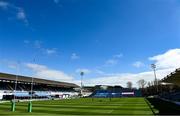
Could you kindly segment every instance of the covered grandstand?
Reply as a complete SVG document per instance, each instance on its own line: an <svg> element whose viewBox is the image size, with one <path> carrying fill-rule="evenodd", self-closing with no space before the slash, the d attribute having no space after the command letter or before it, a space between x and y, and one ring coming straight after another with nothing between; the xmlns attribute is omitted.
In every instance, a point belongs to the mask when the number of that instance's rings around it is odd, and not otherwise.
<svg viewBox="0 0 180 116"><path fill-rule="evenodd" d="M54 81L50 80L35 78L33 76L33 83L32 82L32 77L23 76L10 74L4 73L0 73L0 99L11 99L15 96L18 99L28 99L32 94L33 98L44 98L48 99L53 98L67 98L78 95L78 92L75 91L74 88L79 88L79 86L75 84L71 83ZM16 91L14 91L16 80L17 78L17 84ZM33 84L33 92L31 94L31 85Z"/></svg>
<svg viewBox="0 0 180 116"><path fill-rule="evenodd" d="M171 73L161 80L161 82L163 85L164 86L167 88L169 88L165 91L161 92L160 96L165 99L167 100L174 101L174 102L179 104L180 106L180 68L178 69L177 69L173 72Z"/></svg>
<svg viewBox="0 0 180 116"><path fill-rule="evenodd" d="M146 97L147 95L147 100L149 101L150 105L154 106L152 108L158 109L159 112L155 113L155 115L176 115L180 113L180 69L176 69L176 70L168 75L157 83L157 85L155 84L144 89L143 93Z"/></svg>
<svg viewBox="0 0 180 116"><path fill-rule="evenodd" d="M173 72L168 75L162 79L160 80L158 80L157 84L154 84L157 82L153 82L155 83L153 84L144 89L143 94L145 96L155 95L159 95L162 96L160 95L169 96L172 92L174 95L174 93L178 94L176 93L180 93L180 68L178 69L177 69Z"/></svg>
<svg viewBox="0 0 180 116"><path fill-rule="evenodd" d="M163 77L162 82L176 84L174 85L180 86L180 68L176 69L175 71L168 75L164 78Z"/></svg>

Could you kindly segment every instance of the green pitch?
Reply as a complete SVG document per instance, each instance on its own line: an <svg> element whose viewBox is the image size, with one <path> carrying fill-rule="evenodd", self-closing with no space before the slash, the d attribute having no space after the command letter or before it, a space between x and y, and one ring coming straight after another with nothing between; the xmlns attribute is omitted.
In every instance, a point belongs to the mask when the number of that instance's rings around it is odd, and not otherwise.
<svg viewBox="0 0 180 116"><path fill-rule="evenodd" d="M11 105L11 103L1 103L0 106L0 115L60 115L58 114L67 115L153 115L152 111L151 110L147 104L144 98L114 98L110 101L107 97L107 99L103 98L94 98L94 101L90 98L82 98L82 99L62 100L42 101L34 101L33 104L33 108L32 113L28 113L27 111L27 107L28 103L26 102L16 103L16 109L15 113L10 111Z"/></svg>

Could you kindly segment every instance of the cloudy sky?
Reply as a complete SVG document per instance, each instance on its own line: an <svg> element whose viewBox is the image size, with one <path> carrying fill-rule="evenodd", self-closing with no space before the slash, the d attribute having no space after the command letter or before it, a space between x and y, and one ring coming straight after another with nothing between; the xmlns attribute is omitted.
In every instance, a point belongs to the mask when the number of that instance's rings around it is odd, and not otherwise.
<svg viewBox="0 0 180 116"><path fill-rule="evenodd" d="M154 79L152 70L150 64L155 63L157 66L157 77L161 79L171 72L180 67L180 2L177 0L97 0L0 0L0 72L24 75L53 80L71 82L79 84L80 77L79 73L83 71L85 72L84 79L84 84L87 85L103 84L110 85L120 85L125 86L128 81L133 82L133 86L137 87L137 81L140 79L144 79L147 81L151 81Z"/></svg>

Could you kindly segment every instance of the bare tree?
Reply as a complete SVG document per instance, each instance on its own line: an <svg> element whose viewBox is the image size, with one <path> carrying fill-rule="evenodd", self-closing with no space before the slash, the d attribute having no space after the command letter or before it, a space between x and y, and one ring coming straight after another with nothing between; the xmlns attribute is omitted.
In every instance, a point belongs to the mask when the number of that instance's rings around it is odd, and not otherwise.
<svg viewBox="0 0 180 116"><path fill-rule="evenodd" d="M139 86L139 88L144 88L147 82L143 79L139 79L141 80L137 81L137 83Z"/></svg>
<svg viewBox="0 0 180 116"><path fill-rule="evenodd" d="M131 90L132 86L132 82L128 81L127 84L127 88L130 88Z"/></svg>

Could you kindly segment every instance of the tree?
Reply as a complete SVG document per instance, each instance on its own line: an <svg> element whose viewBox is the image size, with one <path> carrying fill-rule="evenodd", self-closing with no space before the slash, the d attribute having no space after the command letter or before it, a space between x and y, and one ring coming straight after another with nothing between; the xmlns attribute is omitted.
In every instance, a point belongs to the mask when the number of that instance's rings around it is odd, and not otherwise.
<svg viewBox="0 0 180 116"><path fill-rule="evenodd" d="M147 84L149 88L151 86L151 82L149 82Z"/></svg>
<svg viewBox="0 0 180 116"><path fill-rule="evenodd" d="M139 79L141 80L137 81L137 83L139 86L139 88L144 88L147 82L143 79Z"/></svg>
<svg viewBox="0 0 180 116"><path fill-rule="evenodd" d="M127 88L131 89L132 87L132 82L128 81L127 84Z"/></svg>

